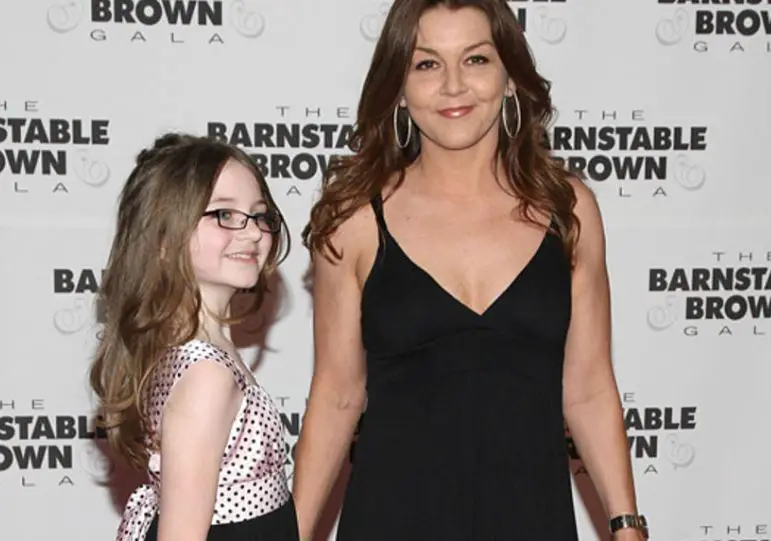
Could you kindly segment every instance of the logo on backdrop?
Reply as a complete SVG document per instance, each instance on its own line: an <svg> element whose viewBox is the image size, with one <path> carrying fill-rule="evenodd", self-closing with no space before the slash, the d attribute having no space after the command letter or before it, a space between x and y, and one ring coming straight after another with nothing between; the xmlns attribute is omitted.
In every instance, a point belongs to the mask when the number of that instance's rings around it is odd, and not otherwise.
<svg viewBox="0 0 771 541"><path fill-rule="evenodd" d="M107 183L110 177L110 169L107 163L100 158L101 150L110 143L110 121L106 119L76 118L65 118L51 115L38 101L31 100L14 102L0 100L0 175L0 181L5 189L15 194L37 194L42 193L69 194L80 189L99 188Z"/></svg>
<svg viewBox="0 0 771 541"><path fill-rule="evenodd" d="M565 19L560 16L561 4L565 4L569 0L507 0L507 4L511 8L524 32L537 36L542 41L548 44L557 45L564 41L568 32L568 27ZM390 2L382 2L375 10L363 16L360 22L360 32L367 41L375 42L379 37L390 7Z"/></svg>
<svg viewBox="0 0 771 541"><path fill-rule="evenodd" d="M68 34L83 30L83 34L91 41L102 43L111 42L146 43L167 43L178 45L189 43L214 45L227 43L234 37L252 40L262 36L266 27L265 18L257 8L260 0L205 1L179 0L59 0L49 5L46 14L49 29L59 34Z"/></svg>
<svg viewBox="0 0 771 541"><path fill-rule="evenodd" d="M351 120L354 114L351 108L343 106L332 107L276 105L270 115L265 115L264 119L273 118L268 122L229 122L218 120L208 122L206 128L207 135L238 146L248 152L269 182L273 191L287 195L298 195L315 194L319 187L322 174L334 156L349 154L347 146L354 128Z"/></svg>
<svg viewBox="0 0 771 541"><path fill-rule="evenodd" d="M53 291L56 297L56 308L53 314L52 322L56 331L65 336L72 335L79 333L95 322L102 323L102 315L98 305L94 304L104 270L86 269L54 268L53 273Z"/></svg>
<svg viewBox="0 0 771 541"><path fill-rule="evenodd" d="M655 37L659 44L666 47L689 47L693 52L700 53L725 52L738 53L771 53L771 12L769 0L657 0L665 15L656 23Z"/></svg>
<svg viewBox="0 0 771 541"><path fill-rule="evenodd" d="M656 267L648 269L648 290L656 300L647 312L647 322L650 329L657 332L678 332L688 337L713 336L766 336L771 327L771 250L763 251L715 251L706 255L705 265L697 267Z"/></svg>
<svg viewBox="0 0 771 541"><path fill-rule="evenodd" d="M690 436L697 427L697 419L698 407L694 405L645 405L638 403L635 392L627 392L622 395L622 403L624 411L624 419L631 456L635 470L645 475L667 473L689 467L695 461L696 453L694 446L688 441ZM580 455L568 431L566 429L569 457L575 461L580 461ZM588 474L583 465L579 464L573 468L575 474Z"/></svg>
<svg viewBox="0 0 771 541"><path fill-rule="evenodd" d="M285 473L290 480L294 474L296 446L302 426L302 422L306 407L306 399L299 399L287 396L274 396L273 399L279 410L285 433L285 444L287 455L285 466Z"/></svg>
<svg viewBox="0 0 771 541"><path fill-rule="evenodd" d="M83 482L104 483L112 470L112 464L97 446L98 440L103 440L107 437L103 430L94 428L93 419L87 415L74 415L69 412L51 412L44 399L21 399L7 396L0 397L0 478L4 484L16 484L26 488L60 486L72 486Z"/></svg>
<svg viewBox="0 0 771 541"><path fill-rule="evenodd" d="M771 520L763 519L753 521L744 519L733 522L716 522L712 520L706 520L690 530L688 536L683 541L771 541Z"/></svg>
<svg viewBox="0 0 771 541"><path fill-rule="evenodd" d="M701 189L707 183L707 172L699 163L699 153L707 149L708 127L660 122L651 111L639 109L574 109L563 116L552 129L551 140L553 155L569 170L583 174L590 181L600 184L613 184L618 197L648 197L661 198L679 195Z"/></svg>

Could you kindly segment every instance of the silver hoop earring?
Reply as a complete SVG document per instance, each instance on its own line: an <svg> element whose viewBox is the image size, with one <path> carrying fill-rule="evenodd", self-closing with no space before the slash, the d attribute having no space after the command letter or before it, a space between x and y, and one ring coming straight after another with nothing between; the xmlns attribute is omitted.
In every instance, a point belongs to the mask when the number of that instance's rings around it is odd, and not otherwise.
<svg viewBox="0 0 771 541"><path fill-rule="evenodd" d="M507 98L505 95L502 105L502 111L501 113L504 130L508 137L513 139L517 136L521 129L521 109L518 97L515 91L512 95L515 104L516 112L516 129L514 133L512 133L509 125L506 106Z"/></svg>
<svg viewBox="0 0 771 541"><path fill-rule="evenodd" d="M412 121L408 114L408 124L407 135L406 139L403 144L400 139L398 125L398 115L400 107L397 105L394 110L393 120L393 124L395 140L397 145L399 149L405 149L408 145L411 139L412 135Z"/></svg>

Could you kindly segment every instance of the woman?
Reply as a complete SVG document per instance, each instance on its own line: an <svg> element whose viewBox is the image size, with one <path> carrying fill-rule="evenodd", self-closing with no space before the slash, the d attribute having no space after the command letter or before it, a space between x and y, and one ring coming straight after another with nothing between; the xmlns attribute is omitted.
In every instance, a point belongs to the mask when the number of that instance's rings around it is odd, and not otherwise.
<svg viewBox="0 0 771 541"><path fill-rule="evenodd" d="M315 366L306 416L297 448L294 490L302 539L310 539L366 403L338 529L338 541L478 541L534 539L567 541L577 539L563 420L567 422L619 541L642 540L620 402L611 366L608 289L601 218L592 193L556 165L544 147L551 108L548 83L537 74L523 35L504 0L396 0L388 14L361 96L353 155L331 168L304 235L314 259L315 331Z"/></svg>
<svg viewBox="0 0 771 541"><path fill-rule="evenodd" d="M269 394L256 382L229 337L231 299L238 290L253 289L256 299L252 311L259 309L267 287L266 281L288 249L287 229L260 172L243 152L225 144L191 136L169 134L158 139L153 148L141 152L120 197L116 232L100 295L107 309L103 337L91 374L91 383L99 398L113 447L136 467L149 473L151 483L138 488L128 501L118 530L117 541L226 540L295 541L298 537L296 516L284 472L285 452L283 426Z"/></svg>

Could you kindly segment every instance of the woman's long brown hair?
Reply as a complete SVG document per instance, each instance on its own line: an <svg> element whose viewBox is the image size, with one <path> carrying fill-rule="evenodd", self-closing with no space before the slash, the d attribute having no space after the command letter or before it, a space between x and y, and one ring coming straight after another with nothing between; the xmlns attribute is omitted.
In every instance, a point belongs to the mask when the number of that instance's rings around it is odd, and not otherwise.
<svg viewBox="0 0 771 541"><path fill-rule="evenodd" d="M278 211L263 176L244 152L221 142L182 134L167 134L155 140L154 147L141 151L120 195L116 230L98 297L105 316L100 345L90 371L91 385L99 399L100 415L111 446L132 465L141 469L147 466L146 439L148 435L144 404L146 384L167 348L182 344L194 338L198 332L202 301L190 260L189 249L190 240L209 202L216 179L226 163L232 159L249 168L259 182L263 197L274 211ZM267 289L267 279L288 252L290 242L283 218L281 230L274 235L273 244L253 292L255 301L242 317L259 310Z"/></svg>
<svg viewBox="0 0 771 541"><path fill-rule="evenodd" d="M335 159L324 173L320 200L312 207L310 221L303 232L303 243L313 254L330 252L337 258L342 257L329 240L337 228L376 195L382 193L390 179L397 175L396 189L403 182L406 168L420 155L420 137L412 137L404 151L397 147L392 115L399 101L414 50L419 19L425 10L438 6L454 9L470 7L482 10L490 21L494 44L508 74L514 82L521 107L521 129L512 140L500 124L498 149L501 162L506 166L508 186L521 203L522 218L537 224L532 209L552 218L570 261L580 225L573 211L576 199L567 171L551 157L548 147L547 127L553 114L549 82L539 75L524 35L514 15L504 0L394 0L375 49L359 102L356 128L349 142L353 155ZM508 99L506 112L510 127L516 125L517 111L512 99ZM400 134L405 132L407 119L405 114L398 119Z"/></svg>

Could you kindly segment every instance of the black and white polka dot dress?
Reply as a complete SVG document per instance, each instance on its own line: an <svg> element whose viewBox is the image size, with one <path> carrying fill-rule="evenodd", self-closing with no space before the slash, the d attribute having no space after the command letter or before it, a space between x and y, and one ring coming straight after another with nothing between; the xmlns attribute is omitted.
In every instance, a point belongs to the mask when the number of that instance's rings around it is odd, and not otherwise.
<svg viewBox="0 0 771 541"><path fill-rule="evenodd" d="M181 379L189 367L204 360L220 363L230 369L244 394L240 408L233 423L227 445L223 452L215 505L207 540L294 541L298 539L296 516L284 469L286 450L283 425L277 408L270 396L260 385L249 380L227 352L205 341L194 340L181 346L170 349L152 380L147 408L151 433L158 433L163 408L175 383ZM156 541L161 475L160 451L151 451L149 465L150 483L135 490L126 505L118 531L117 541ZM148 435L147 444L150 450L152 439Z"/></svg>

